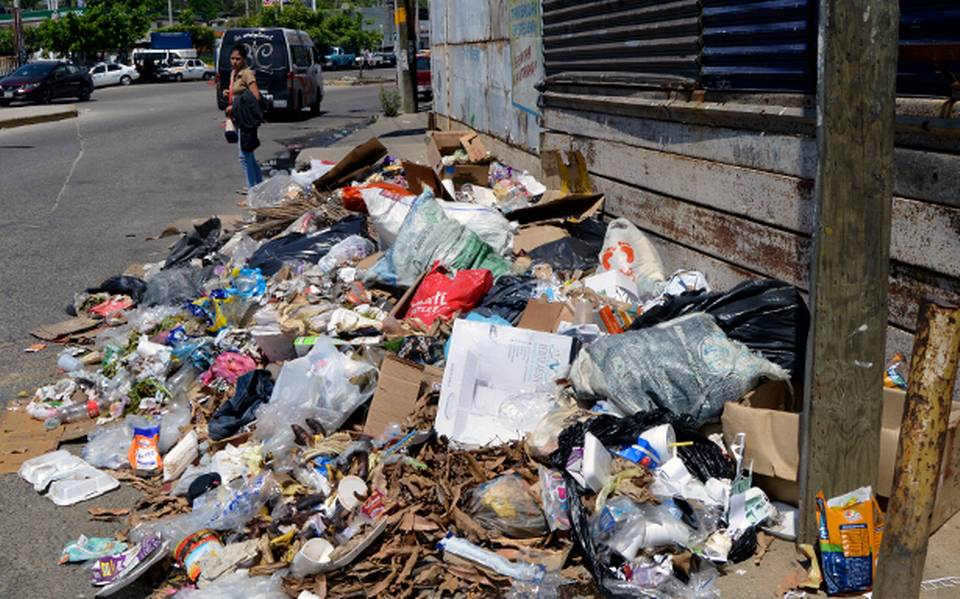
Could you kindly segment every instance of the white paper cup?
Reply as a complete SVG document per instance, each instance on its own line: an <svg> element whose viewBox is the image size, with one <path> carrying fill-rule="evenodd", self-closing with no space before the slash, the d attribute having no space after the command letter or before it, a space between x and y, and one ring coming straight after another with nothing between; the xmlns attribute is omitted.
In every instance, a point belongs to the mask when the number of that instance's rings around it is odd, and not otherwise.
<svg viewBox="0 0 960 599"><path fill-rule="evenodd" d="M676 442L675 432L670 424L663 424L650 429L641 434L640 438L644 439L657 453L660 457L660 463L661 465L672 457L674 453L674 448L670 446Z"/></svg>
<svg viewBox="0 0 960 599"><path fill-rule="evenodd" d="M334 548L329 542L322 538L314 538L309 540L305 543L294 557L290 569L291 575L296 578L302 578L319 572L323 565L329 562Z"/></svg>

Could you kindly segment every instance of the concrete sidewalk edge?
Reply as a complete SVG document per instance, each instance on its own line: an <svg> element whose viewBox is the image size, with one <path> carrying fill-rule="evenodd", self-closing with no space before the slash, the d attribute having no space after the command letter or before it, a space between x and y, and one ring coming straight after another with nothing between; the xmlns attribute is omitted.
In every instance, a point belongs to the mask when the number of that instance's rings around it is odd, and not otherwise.
<svg viewBox="0 0 960 599"><path fill-rule="evenodd" d="M46 113L20 116L5 117L0 114L0 129L8 129L35 124L58 121L78 117L78 111L77 107L72 105L59 111Z"/></svg>

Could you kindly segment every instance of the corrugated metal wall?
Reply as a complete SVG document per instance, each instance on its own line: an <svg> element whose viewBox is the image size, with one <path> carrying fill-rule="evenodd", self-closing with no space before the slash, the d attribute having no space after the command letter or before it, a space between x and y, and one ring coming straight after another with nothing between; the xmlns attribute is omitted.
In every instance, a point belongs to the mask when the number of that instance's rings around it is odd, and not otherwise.
<svg viewBox="0 0 960 599"><path fill-rule="evenodd" d="M626 81L692 87L699 77L699 0L599 0L543 0L544 23L543 28L545 69L547 77L553 80L596 81Z"/></svg>
<svg viewBox="0 0 960 599"><path fill-rule="evenodd" d="M536 152L539 147L540 129L538 115L514 106L513 87L514 72L511 56L511 6L517 6L517 0L430 0L431 19L432 81L434 96L434 112L461 122L476 130L496 137L510 144ZM536 61L539 70L535 79L542 79L542 62L538 51Z"/></svg>
<svg viewBox="0 0 960 599"><path fill-rule="evenodd" d="M704 89L813 92L816 86L816 0L703 0L702 26L702 85Z"/></svg>
<svg viewBox="0 0 960 599"><path fill-rule="evenodd" d="M900 0L901 14L900 39L901 50L928 44L960 43L960 0ZM898 92L904 94L941 95L950 95L950 82L960 77L960 60L936 64L929 61L901 60L898 66Z"/></svg>

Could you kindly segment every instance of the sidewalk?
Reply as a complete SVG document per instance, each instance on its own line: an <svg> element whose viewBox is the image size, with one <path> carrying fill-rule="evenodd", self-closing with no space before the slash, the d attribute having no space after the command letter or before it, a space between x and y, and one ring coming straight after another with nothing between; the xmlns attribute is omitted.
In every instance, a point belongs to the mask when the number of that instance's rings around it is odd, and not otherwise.
<svg viewBox="0 0 960 599"><path fill-rule="evenodd" d="M427 124L427 112L414 114L406 114L395 117L382 117L375 123L341 139L329 146L316 148L304 148L298 156L296 164L299 169L307 167L311 159L329 160L338 161L352 148L373 138L379 138L391 155L403 157L404 159L422 162L426 162L426 145L424 140Z"/></svg>
<svg viewBox="0 0 960 599"><path fill-rule="evenodd" d="M71 118L78 116L78 111L75 105L71 104L63 105L48 105L13 107L0 108L0 129L6 129L39 123L56 121Z"/></svg>

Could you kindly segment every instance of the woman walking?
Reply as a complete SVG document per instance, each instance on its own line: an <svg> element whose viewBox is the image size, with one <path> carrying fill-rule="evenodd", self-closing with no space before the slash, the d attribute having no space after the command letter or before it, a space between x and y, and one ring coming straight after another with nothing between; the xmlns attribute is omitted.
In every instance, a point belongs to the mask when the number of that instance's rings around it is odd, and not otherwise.
<svg viewBox="0 0 960 599"><path fill-rule="evenodd" d="M223 92L228 98L226 114L235 127L240 160L246 179L248 189L262 181L262 172L254 154L255 149L260 145L256 130L263 121L263 114L260 105L261 96L254 73L246 64L248 51L245 45L238 44L230 52L231 76L229 88ZM229 130L227 137L230 142Z"/></svg>

